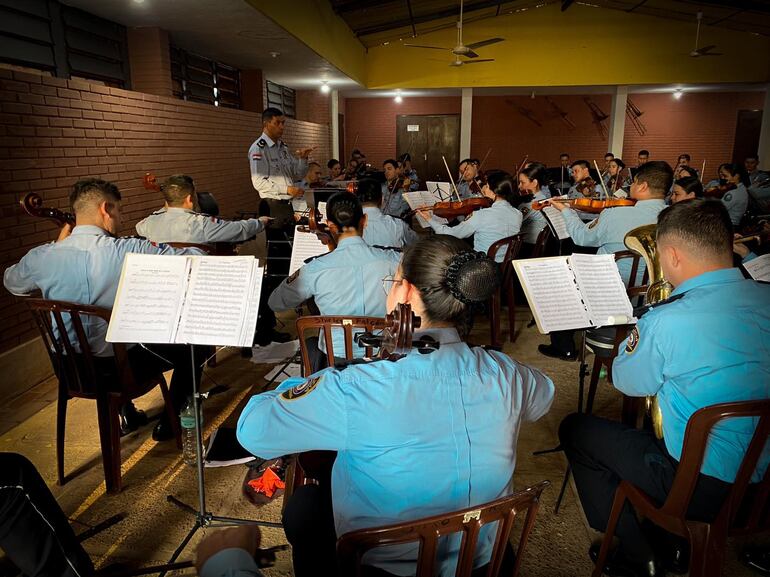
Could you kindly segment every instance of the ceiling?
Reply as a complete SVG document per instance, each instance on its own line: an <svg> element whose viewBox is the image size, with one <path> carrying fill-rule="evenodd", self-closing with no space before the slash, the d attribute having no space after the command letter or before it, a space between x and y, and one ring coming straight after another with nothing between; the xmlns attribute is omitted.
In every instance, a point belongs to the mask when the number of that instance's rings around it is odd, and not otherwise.
<svg viewBox="0 0 770 577"><path fill-rule="evenodd" d="M569 18L569 9L574 3L597 8L617 10L669 19L692 21L695 26L697 12L703 12L703 26L712 26L770 36L770 0L589 0L585 1L565 0L465 0L463 21L467 22L536 9L551 4L560 4L565 18ZM370 47L417 36L440 29L454 26L459 16L459 0L328 0L336 13L343 18L365 46ZM467 42L474 42L473 38L463 39Z"/></svg>
<svg viewBox="0 0 770 577"><path fill-rule="evenodd" d="M174 44L188 51L243 69L261 69L265 77L273 81L295 89L318 88L324 79L335 89L354 88L360 86L290 34L242 0L62 0L66 4L129 27L159 27L168 31Z"/></svg>

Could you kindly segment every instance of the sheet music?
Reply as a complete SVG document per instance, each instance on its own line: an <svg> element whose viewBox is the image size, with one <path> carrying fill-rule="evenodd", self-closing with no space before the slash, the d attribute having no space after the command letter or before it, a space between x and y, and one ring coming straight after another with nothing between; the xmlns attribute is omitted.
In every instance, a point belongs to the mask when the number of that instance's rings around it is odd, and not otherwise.
<svg viewBox="0 0 770 577"><path fill-rule="evenodd" d="M553 231L559 240L570 238L569 232L567 230L566 223L562 214L559 210L551 206L545 206L542 210L548 221L551 225Z"/></svg>
<svg viewBox="0 0 770 577"><path fill-rule="evenodd" d="M172 343L180 315L183 302L184 288L187 282L191 257L158 255L128 254L125 258L106 338L107 342L132 343Z"/></svg>
<svg viewBox="0 0 770 577"><path fill-rule="evenodd" d="M576 279L590 318L592 326L605 326L615 324L624 324L633 320L633 308L627 294L626 288L620 275L613 254L595 255L574 253L568 259Z"/></svg>
<svg viewBox="0 0 770 577"><path fill-rule="evenodd" d="M174 340L181 343L243 347L251 346L255 330L263 270L253 256L236 256L230 257L211 256L194 258L178 331Z"/></svg>
<svg viewBox="0 0 770 577"><path fill-rule="evenodd" d="M576 329L592 326L589 317L578 290L573 273L568 264L568 257L552 257L544 258L513 260L514 267L523 287L540 332L544 334L554 331Z"/></svg>
<svg viewBox="0 0 770 577"><path fill-rule="evenodd" d="M309 232L303 232L299 230L299 225L295 229L295 234L292 249L289 271L289 275L291 275L304 265L305 259L327 253L329 251L328 247L319 240L315 233Z"/></svg>
<svg viewBox="0 0 770 577"><path fill-rule="evenodd" d="M327 202L319 202L317 206L318 211L321 213L321 217L323 221L327 220L327 214L326 210Z"/></svg>
<svg viewBox="0 0 770 577"><path fill-rule="evenodd" d="M744 268L754 280L761 281L770 282L770 253L769 253L753 259L742 264Z"/></svg>
<svg viewBox="0 0 770 577"><path fill-rule="evenodd" d="M435 195L427 191L412 191L402 193L402 196L412 210L415 210L423 208L429 208L439 201Z"/></svg>

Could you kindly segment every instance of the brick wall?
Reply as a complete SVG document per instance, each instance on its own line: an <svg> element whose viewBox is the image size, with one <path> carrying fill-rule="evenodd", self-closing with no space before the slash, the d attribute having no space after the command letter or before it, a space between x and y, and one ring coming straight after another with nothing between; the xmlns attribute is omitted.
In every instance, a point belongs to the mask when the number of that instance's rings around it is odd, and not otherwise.
<svg viewBox="0 0 770 577"><path fill-rule="evenodd" d="M601 161L608 148L607 138L600 135L587 104L581 95L550 96L550 98L576 126L570 130L543 96L475 96L473 102L471 150L473 156L481 158L491 149L485 168L499 167L509 170L520 163L525 154L550 166L557 165L560 152L569 152L573 160L580 158ZM674 162L682 151L691 154L694 164L699 166L705 157L707 164L707 173L711 174L718 164L731 158L738 109L762 109L764 96L762 92L728 93L690 93L677 100L669 94L631 94L631 99L644 113L641 119L647 129L646 136L639 136L628 119L625 126L624 157L635 164L636 153L642 148L650 149L653 158ZM347 99L345 104L346 154L353 148L352 144L358 133L358 146L374 165L395 154L396 118L397 114L439 114L460 112L460 98L406 98L399 106L391 98L373 99ZM610 113L611 98L607 95L593 95L589 98L606 114ZM523 115L528 111L537 123Z"/></svg>
<svg viewBox="0 0 770 577"><path fill-rule="evenodd" d="M127 36L132 89L136 91L145 93L171 97L173 94L168 31L155 27L145 28L127 28Z"/></svg>
<svg viewBox="0 0 770 577"><path fill-rule="evenodd" d="M48 206L66 209L69 188L79 178L96 176L113 181L120 187L123 196L124 218L121 234L132 235L136 222L163 204L157 193L144 190L140 181L145 172L152 171L161 179L173 173L188 173L194 177L199 189L214 192L225 216L242 209L256 209L257 197L251 185L247 159L247 149L261 131L260 116L256 113L227 109L63 79L0 69L0 269L15 263L31 248L56 237L57 229L53 223L27 216L17 203L29 190L40 193ZM0 293L1 353L37 335L23 305L2 289ZM284 137L291 147L311 146L329 141L329 127L291 119L287 124ZM315 156L325 162L328 157L328 144L316 150Z"/></svg>
<svg viewBox="0 0 770 577"><path fill-rule="evenodd" d="M384 160L397 156L400 151L396 151L396 119L398 115L461 114L461 97L431 97L409 98L405 97L400 105L391 98L349 98L345 100L345 146L344 157L348 158L352 149L357 148L366 154L368 162L378 168Z"/></svg>

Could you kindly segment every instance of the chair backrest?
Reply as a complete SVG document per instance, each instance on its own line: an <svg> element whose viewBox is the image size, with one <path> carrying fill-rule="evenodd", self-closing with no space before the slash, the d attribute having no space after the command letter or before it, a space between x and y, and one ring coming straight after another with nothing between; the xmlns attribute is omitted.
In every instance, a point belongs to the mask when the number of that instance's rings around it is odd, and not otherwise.
<svg viewBox="0 0 770 577"><path fill-rule="evenodd" d="M523 241L521 234L515 235L503 238L497 241L490 246L487 252L487 256L496 261L496 256L504 247L505 249L504 257L502 262L503 266L508 265L511 261L517 257Z"/></svg>
<svg viewBox="0 0 770 577"><path fill-rule="evenodd" d="M531 258L539 258L545 256L548 243L553 237L553 235L550 226L546 225L538 235L533 250L531 254Z"/></svg>
<svg viewBox="0 0 770 577"><path fill-rule="evenodd" d="M84 324L103 321L105 325L109 322L111 310L99 307L68 302L29 297L25 301L32 313L59 379L66 385L71 396L92 398L96 395L100 374L95 365L95 358L88 340L87 330ZM128 364L125 345L116 343L112 345L117 374L123 383L133 383L133 375ZM70 332L75 332L75 343L71 339Z"/></svg>
<svg viewBox="0 0 770 577"><path fill-rule="evenodd" d="M195 248L200 250L207 254L212 254L214 250L214 246L205 244L184 242L170 242L164 243L172 247L177 248Z"/></svg>
<svg viewBox="0 0 770 577"><path fill-rule="evenodd" d="M714 426L722 420L746 417L757 419L757 425L732 487L716 521L732 528L731 533L747 533L770 528L770 516L767 509L770 492L770 467L766 470L760 483L747 492L749 484L770 435L770 400L753 400L719 404L699 409L690 417L685 432L681 457L671 489L661 511L675 517L684 518L701 469L711 432ZM739 512L748 514L736 524L736 517Z"/></svg>
<svg viewBox="0 0 770 577"><path fill-rule="evenodd" d="M416 577L432 577L437 560L436 556L440 538L451 534L462 533L462 538L455 576L467 577L471 575L478 538L481 527L490 523L499 522L486 577L496 577L499 572L517 513L527 511L511 576L517 576L528 539L534 524L542 491L550 484L546 480L512 495L475 507L404 523L359 530L345 534L337 542L338 560L341 572L345 577L361 575L361 560L366 552L377 547L419 542Z"/></svg>
<svg viewBox="0 0 770 577"><path fill-rule="evenodd" d="M354 342L354 335L360 332L371 332L384 326L384 319L375 317L355 316L303 316L296 319L297 333L300 343L303 371L304 376L312 374L312 365L305 336L307 332L323 329L320 333L324 339L328 366L335 366L334 356L350 360L354 358L354 347L359 347ZM332 336L332 329L342 330L344 337L344 351L335 351ZM369 358L373 353L372 347L365 347L365 355Z"/></svg>

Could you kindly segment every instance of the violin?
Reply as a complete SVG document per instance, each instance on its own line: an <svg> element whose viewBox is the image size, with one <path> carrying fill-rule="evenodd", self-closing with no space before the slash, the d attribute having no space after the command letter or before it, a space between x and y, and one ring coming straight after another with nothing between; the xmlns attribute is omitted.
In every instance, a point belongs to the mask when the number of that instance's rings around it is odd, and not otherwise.
<svg viewBox="0 0 770 577"><path fill-rule="evenodd" d="M458 201L444 201L436 203L432 208L433 214L438 217L445 218L449 220L462 216L467 216L476 210L483 208L488 208L492 206L493 201L489 197L480 196Z"/></svg>
<svg viewBox="0 0 770 577"><path fill-rule="evenodd" d="M147 190L158 192L162 192L162 187L157 182L156 176L148 171L143 177L143 187Z"/></svg>
<svg viewBox="0 0 770 577"><path fill-rule="evenodd" d="M709 198L721 199L727 192L737 189L737 185L733 183L725 183L705 189L703 193L704 197Z"/></svg>
<svg viewBox="0 0 770 577"><path fill-rule="evenodd" d="M593 196L596 184L596 180L595 182L590 176L575 184L576 190L581 193L585 197L589 197Z"/></svg>
<svg viewBox="0 0 770 577"><path fill-rule="evenodd" d="M62 211L56 208L44 207L42 197L36 193L32 192L26 195L20 202L21 205L25 212L31 216L46 218L57 223L58 226L62 227L68 224L73 227L76 225L76 220L75 215L69 212Z"/></svg>
<svg viewBox="0 0 770 577"><path fill-rule="evenodd" d="M600 214L604 209L617 207L634 206L637 200L628 198L624 199L617 198L597 199L584 197L575 199L559 198L555 198L539 201L532 202L532 209L537 210L541 210L555 202L566 204L573 209L592 214Z"/></svg>

